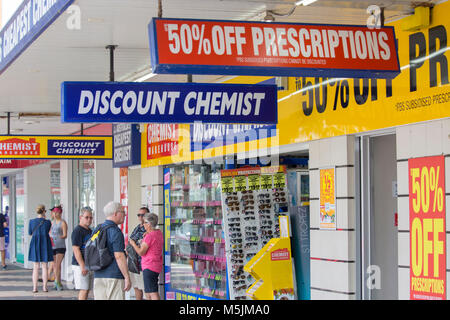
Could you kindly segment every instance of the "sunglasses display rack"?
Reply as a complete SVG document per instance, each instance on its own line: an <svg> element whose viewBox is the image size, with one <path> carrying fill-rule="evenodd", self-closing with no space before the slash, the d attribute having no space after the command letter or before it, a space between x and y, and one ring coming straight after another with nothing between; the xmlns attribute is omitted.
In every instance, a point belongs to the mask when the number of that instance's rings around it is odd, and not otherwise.
<svg viewBox="0 0 450 320"><path fill-rule="evenodd" d="M165 253L170 259L170 288L173 292L188 292L206 298L223 299L227 298L225 246L222 228L222 218L220 184L220 169L202 165L187 165L170 168L169 202L165 209L170 208L170 213L165 213L166 219L170 216L170 251Z"/></svg>
<svg viewBox="0 0 450 320"><path fill-rule="evenodd" d="M228 270L230 299L237 300L246 300L251 299L246 295L246 291L256 280L248 273L244 271L244 265L263 248L270 239L280 237L279 215L288 215L288 192L285 181L285 174L283 179L277 170L278 180L274 179L269 173L260 179L256 176L261 174L260 168L245 169L222 170L222 210L224 214L223 222L225 237L225 246ZM284 168L278 168L283 175ZM233 178L233 182L226 179ZM262 182L254 183L255 180Z"/></svg>

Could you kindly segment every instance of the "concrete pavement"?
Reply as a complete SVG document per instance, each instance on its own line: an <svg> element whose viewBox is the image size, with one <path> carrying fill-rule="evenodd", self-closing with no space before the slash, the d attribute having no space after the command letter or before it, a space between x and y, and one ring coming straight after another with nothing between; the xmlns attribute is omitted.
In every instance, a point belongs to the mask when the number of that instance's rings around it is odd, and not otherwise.
<svg viewBox="0 0 450 320"><path fill-rule="evenodd" d="M38 293L32 293L32 270L25 269L17 265L11 264L7 264L7 269L5 270L0 269L0 300L77 300L78 291L76 290L67 289L67 284L64 280L62 283L65 290L57 291L54 287L54 282L48 282L48 292L42 292L42 282L39 282L38 287ZM90 296L93 295L91 291Z"/></svg>

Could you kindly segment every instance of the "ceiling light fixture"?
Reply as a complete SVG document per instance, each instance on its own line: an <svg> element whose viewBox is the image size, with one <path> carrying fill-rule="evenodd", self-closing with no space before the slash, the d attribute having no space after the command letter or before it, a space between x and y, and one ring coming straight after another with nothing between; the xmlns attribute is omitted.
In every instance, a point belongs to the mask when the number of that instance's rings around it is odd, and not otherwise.
<svg viewBox="0 0 450 320"><path fill-rule="evenodd" d="M311 4L317 1L318 0L298 0L300 1L296 1L295 4L297 6L299 6L301 4L304 6L310 5Z"/></svg>
<svg viewBox="0 0 450 320"><path fill-rule="evenodd" d="M149 73L144 75L134 80L134 82L143 82L157 75L157 74L151 72Z"/></svg>

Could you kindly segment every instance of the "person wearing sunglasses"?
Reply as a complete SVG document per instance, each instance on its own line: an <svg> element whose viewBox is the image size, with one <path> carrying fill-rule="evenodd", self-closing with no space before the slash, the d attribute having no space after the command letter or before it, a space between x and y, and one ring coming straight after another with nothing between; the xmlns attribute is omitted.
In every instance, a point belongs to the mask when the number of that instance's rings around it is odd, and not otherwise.
<svg viewBox="0 0 450 320"><path fill-rule="evenodd" d="M93 289L93 273L85 268L84 254L85 246L91 235L92 231L90 227L93 219L92 210L90 207L84 207L80 210L79 221L79 225L74 228L71 236L73 253L72 262L72 270L74 279L75 289L79 291L78 296L78 300L88 300L89 291Z"/></svg>
<svg viewBox="0 0 450 320"><path fill-rule="evenodd" d="M132 239L139 245L146 233L146 230L144 226L144 215L150 211L147 207L141 207L139 210L137 215L139 223L134 229L130 235L130 239ZM143 293L144 287L143 276L143 272L135 273L130 271L130 279L135 292L136 300L143 300ZM139 268L141 264L141 257L137 254L138 263Z"/></svg>

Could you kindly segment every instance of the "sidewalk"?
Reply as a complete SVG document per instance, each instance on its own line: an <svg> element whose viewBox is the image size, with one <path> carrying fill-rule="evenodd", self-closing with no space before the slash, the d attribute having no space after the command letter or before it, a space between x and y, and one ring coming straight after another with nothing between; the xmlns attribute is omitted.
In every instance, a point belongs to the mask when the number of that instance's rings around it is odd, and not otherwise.
<svg viewBox="0 0 450 320"><path fill-rule="evenodd" d="M64 280L62 283L65 290L57 291L54 287L54 282L48 282L48 292L42 292L42 282L38 282L38 293L32 293L32 270L25 269L13 264L7 264L7 270L0 270L0 300L77 300L78 291L76 290L67 289L67 284ZM40 277L41 275L41 269L40 271Z"/></svg>

